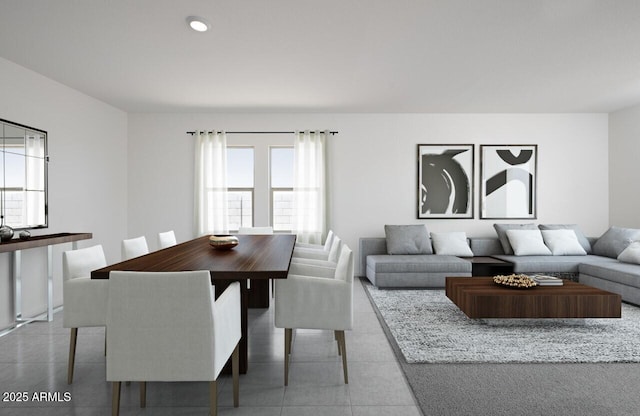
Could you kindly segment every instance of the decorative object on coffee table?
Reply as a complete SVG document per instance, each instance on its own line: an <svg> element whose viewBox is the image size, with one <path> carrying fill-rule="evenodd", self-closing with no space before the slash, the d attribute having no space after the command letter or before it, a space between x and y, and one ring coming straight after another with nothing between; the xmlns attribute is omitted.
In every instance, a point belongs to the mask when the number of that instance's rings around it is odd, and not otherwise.
<svg viewBox="0 0 640 416"><path fill-rule="evenodd" d="M474 144L449 145L418 144L418 211L417 218L473 218L473 202Z"/></svg>
<svg viewBox="0 0 640 416"><path fill-rule="evenodd" d="M213 235L209 237L209 243L214 249L219 250L229 250L233 248L238 245L238 237L231 235Z"/></svg>
<svg viewBox="0 0 640 416"><path fill-rule="evenodd" d="M512 274L510 275L500 275L493 277L493 281L497 284L514 288L523 289L533 288L537 285L536 281L532 279L528 276L523 274Z"/></svg>
<svg viewBox="0 0 640 416"><path fill-rule="evenodd" d="M481 162L480 173L481 177L480 208L480 219L536 219L537 155L537 145L480 145Z"/></svg>

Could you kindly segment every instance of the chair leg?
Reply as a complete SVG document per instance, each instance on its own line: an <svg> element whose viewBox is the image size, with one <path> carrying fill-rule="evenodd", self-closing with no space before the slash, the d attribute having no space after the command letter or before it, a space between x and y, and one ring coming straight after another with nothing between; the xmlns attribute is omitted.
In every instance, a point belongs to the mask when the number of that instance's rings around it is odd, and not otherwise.
<svg viewBox="0 0 640 416"><path fill-rule="evenodd" d="M67 380L68 384L72 384L73 380L74 371L75 353L77 340L77 336L78 328L71 328L70 337L69 351L68 366L68 376Z"/></svg>
<svg viewBox="0 0 640 416"><path fill-rule="evenodd" d="M146 406L146 382L142 381L141 383L140 381L140 406L141 408L145 408Z"/></svg>
<svg viewBox="0 0 640 416"><path fill-rule="evenodd" d="M285 345L284 368L284 385L288 387L289 358L290 359L292 336L292 328L285 328Z"/></svg>
<svg viewBox="0 0 640 416"><path fill-rule="evenodd" d="M339 356L343 355L342 354L341 349L341 345L339 341L338 335L338 331L334 331L334 338L337 343L338 353Z"/></svg>
<svg viewBox="0 0 640 416"><path fill-rule="evenodd" d="M210 415L213 416L217 416L217 380L212 380L214 381L210 381L209 389L210 401Z"/></svg>
<svg viewBox="0 0 640 416"><path fill-rule="evenodd" d="M348 378L347 357L345 335L343 330L339 330L341 331L336 331L338 338L338 342L340 346L339 348L342 352L343 370L344 374L344 378L345 384L348 384Z"/></svg>
<svg viewBox="0 0 640 416"><path fill-rule="evenodd" d="M239 342L235 348L232 354L232 369L233 391L233 397L234 407L239 407Z"/></svg>
<svg viewBox="0 0 640 416"><path fill-rule="evenodd" d="M119 416L120 396L120 389L121 383L119 382L112 382L112 416Z"/></svg>

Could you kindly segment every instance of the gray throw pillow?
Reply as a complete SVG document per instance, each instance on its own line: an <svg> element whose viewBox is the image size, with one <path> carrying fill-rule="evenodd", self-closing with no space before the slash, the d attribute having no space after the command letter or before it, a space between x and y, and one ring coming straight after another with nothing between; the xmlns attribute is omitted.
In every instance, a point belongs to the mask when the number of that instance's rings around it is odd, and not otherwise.
<svg viewBox="0 0 640 416"><path fill-rule="evenodd" d="M593 246L593 254L613 258L617 258L623 250L633 242L633 241L640 240L640 229L623 228L612 226L597 240Z"/></svg>
<svg viewBox="0 0 640 416"><path fill-rule="evenodd" d="M399 255L406 254L433 254L433 252L426 225L385 225L386 244L388 254L395 254Z"/></svg>
<svg viewBox="0 0 640 416"><path fill-rule="evenodd" d="M511 245L507 236L506 231L510 229L521 230L538 230L537 226L533 223L527 224L497 224L493 224L505 254L513 255L514 253L513 249Z"/></svg>
<svg viewBox="0 0 640 416"><path fill-rule="evenodd" d="M549 230L570 229L574 231L577 237L580 244L583 248L587 254L591 254L592 250L591 244L587 238L581 230L577 224L541 224L538 226L540 230Z"/></svg>

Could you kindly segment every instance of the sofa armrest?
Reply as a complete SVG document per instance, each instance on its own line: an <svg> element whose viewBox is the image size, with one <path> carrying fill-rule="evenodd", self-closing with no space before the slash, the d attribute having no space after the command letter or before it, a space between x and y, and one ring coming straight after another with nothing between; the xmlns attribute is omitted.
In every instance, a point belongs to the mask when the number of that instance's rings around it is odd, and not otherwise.
<svg viewBox="0 0 640 416"><path fill-rule="evenodd" d="M359 276L366 276L366 260L368 255L374 255L387 254L386 238L382 237L378 237L374 238L360 238L359 243L359 266L360 264Z"/></svg>

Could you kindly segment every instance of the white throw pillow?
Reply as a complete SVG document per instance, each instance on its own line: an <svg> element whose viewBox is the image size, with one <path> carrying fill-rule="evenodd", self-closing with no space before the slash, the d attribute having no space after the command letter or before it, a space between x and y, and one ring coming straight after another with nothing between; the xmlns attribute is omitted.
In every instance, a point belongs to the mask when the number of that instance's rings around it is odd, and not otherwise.
<svg viewBox="0 0 640 416"><path fill-rule="evenodd" d="M629 263L640 264L640 241L634 241L621 252L617 259L622 262Z"/></svg>
<svg viewBox="0 0 640 416"><path fill-rule="evenodd" d="M580 243L574 230L566 229L558 229L556 230L541 230L541 231L545 245L549 248L554 256L575 255L587 255L586 251Z"/></svg>
<svg viewBox="0 0 640 416"><path fill-rule="evenodd" d="M473 257L473 253L468 244L466 234L465 232L457 232L435 233L431 233L432 244L437 255L448 255L464 257Z"/></svg>
<svg viewBox="0 0 640 416"><path fill-rule="evenodd" d="M514 252L516 256L535 255L551 255L551 251L549 249L544 243L541 232L538 230L507 230L506 233Z"/></svg>

